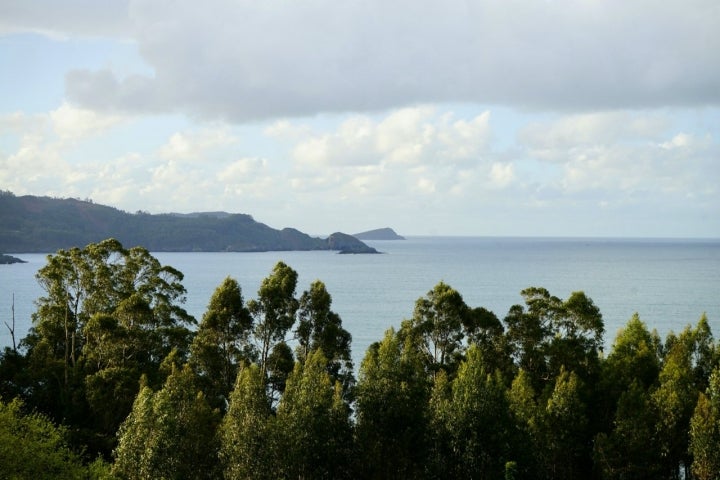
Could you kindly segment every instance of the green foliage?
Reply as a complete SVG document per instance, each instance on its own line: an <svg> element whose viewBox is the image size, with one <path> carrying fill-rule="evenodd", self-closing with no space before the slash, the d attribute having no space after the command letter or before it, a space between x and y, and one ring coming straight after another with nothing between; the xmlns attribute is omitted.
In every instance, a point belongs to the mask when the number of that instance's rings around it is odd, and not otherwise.
<svg viewBox="0 0 720 480"><path fill-rule="evenodd" d="M429 370L433 372L442 369L449 371L454 371L458 360L463 352L463 346L462 342L464 338L463 324L468 312L468 308L459 292L443 282L440 282L423 297L419 298L416 302L412 322L413 333L422 339L420 345Z"/></svg>
<svg viewBox="0 0 720 480"><path fill-rule="evenodd" d="M402 342L391 328L380 343L370 347L361 365L358 383L356 404L357 416L356 432L358 456L358 471L361 476L371 478L417 478L423 471L427 452L422 440L426 439L427 408L429 393L429 383L420 352L414 347L410 338Z"/></svg>
<svg viewBox="0 0 720 480"><path fill-rule="evenodd" d="M503 381L500 376L487 371L478 349L472 347L468 350L467 359L460 364L457 376L452 385L452 400L445 404L447 423L446 427L450 435L452 458L446 463L446 468L453 478L467 478L490 479L501 478L505 469L505 464L513 453L509 449L511 433L513 429Z"/></svg>
<svg viewBox="0 0 720 480"><path fill-rule="evenodd" d="M690 422L700 391L696 382L693 366L693 355L697 345L695 333L689 326L683 331L681 335L665 343L670 345L663 361L663 365L659 375L659 386L653 394L653 400L658 409L659 416L657 426L659 434L659 443L662 460L662 467L666 475L670 475L682 468L689 469L692 460L688 451Z"/></svg>
<svg viewBox="0 0 720 480"><path fill-rule="evenodd" d="M253 364L240 369L234 389L230 396L229 406L220 428L220 458L222 462L225 478L229 480L252 479L269 479L276 478L274 457L279 447L275 441L272 412L265 390L265 380L260 368Z"/></svg>
<svg viewBox="0 0 720 480"><path fill-rule="evenodd" d="M277 430L281 445L278 469L278 476L285 478L351 478L351 431L348 414L350 409L343 400L341 387L338 382L334 385L327 371L327 362L321 350L317 350L308 357L304 363L298 362L287 381L287 386L278 408L275 426Z"/></svg>
<svg viewBox="0 0 720 480"><path fill-rule="evenodd" d="M720 480L720 366L712 372L706 393L700 393L690 424L690 452L693 456L692 471L693 475L700 480Z"/></svg>
<svg viewBox="0 0 720 480"><path fill-rule="evenodd" d="M161 391L155 392L145 386L138 395L130 414L120 428L118 445L114 453L115 457L113 473L121 478L130 479L156 478L161 479L215 479L219 473L216 466L218 447L215 433L219 418L218 413L210 408L202 392L197 389L196 377L188 365L171 373Z"/></svg>
<svg viewBox="0 0 720 480"><path fill-rule="evenodd" d="M0 461L2 478L15 479L82 479L90 477L87 468L83 466L80 456L71 450L67 441L67 433L65 428L57 427L47 418L39 414L23 414L23 403L17 399L6 404L0 399Z"/></svg>
<svg viewBox="0 0 720 480"><path fill-rule="evenodd" d="M240 363L253 360L255 356L254 348L250 342L250 334L252 330L252 318L244 303L240 286L236 280L227 277L212 295L191 347L190 363L200 377L209 400L218 407L223 407L234 384Z"/></svg>
<svg viewBox="0 0 720 480"><path fill-rule="evenodd" d="M656 430L659 412L652 400L651 395L641 381L635 379L620 396L618 401L612 429L609 433L599 433L596 437L594 449L595 462L604 479L634 479L661 478L660 466L661 462L659 440Z"/></svg>
<svg viewBox="0 0 720 480"><path fill-rule="evenodd" d="M563 370L556 379L554 388L546 404L545 410L541 413L539 426L542 450L538 452L547 478L562 479L586 478L590 475L591 435L587 428L588 422L586 407L581 397L582 386L578 377L574 372L568 372Z"/></svg>
<svg viewBox="0 0 720 480"><path fill-rule="evenodd" d="M28 372L17 387L19 391L33 393L26 398L30 406L44 412L57 421L67 422L73 426L73 441L94 451L108 454L114 444L115 432L131 407L140 375L145 374L153 384L161 384L160 363L174 348L183 358L187 353L191 336L188 326L195 322L179 304L185 301L185 290L181 282L184 275L171 267L164 266L145 249L138 247L126 249L116 240L109 239L86 247L59 251L47 258L47 264L38 271L36 277L45 294L37 301L38 308L33 317L33 327L21 344L26 351Z"/></svg>
<svg viewBox="0 0 720 480"><path fill-rule="evenodd" d="M1 476L71 478L356 478L671 479L682 478L716 479L720 461L720 352L704 315L695 326L661 340L635 315L618 334L607 358L602 355L603 321L598 308L583 292L574 292L565 301L536 286L522 291L525 304L512 306L502 322L488 309L467 306L460 294L442 281L416 302L413 316L367 350L355 386L350 351L351 337L332 308L332 297L320 280L296 299L297 272L280 261L263 281L256 299L245 302L238 282L228 277L216 289L195 335L187 327L194 322L178 305L185 299L181 273L163 266L144 249L124 249L116 240L108 241L51 255L37 276L45 293L38 303L34 326L17 350L5 349L0 356L0 396L25 398L30 411L41 411L65 426L56 427L41 414L22 415L20 400L0 405L0 448ZM112 468L100 459L89 465L82 464L98 452L110 452L117 440Z"/></svg>
<svg viewBox="0 0 720 480"><path fill-rule="evenodd" d="M292 327L295 321L295 315L299 306L295 295L298 273L283 262L278 262L270 275L263 280L258 291L258 298L249 301L247 307L255 319L254 334L258 347L259 361L264 374L267 370L267 364L268 358L275 345L284 341L286 334Z"/></svg>
<svg viewBox="0 0 720 480"><path fill-rule="evenodd" d="M333 381L339 381L343 388L343 392L346 397L354 383L351 353L351 334L343 328L340 316L331 309L332 299L323 282L317 280L312 283L309 290L303 292L299 302L298 319L298 325L295 331L298 342L297 355L299 361L304 361L313 350L321 350L327 359L327 370Z"/></svg>

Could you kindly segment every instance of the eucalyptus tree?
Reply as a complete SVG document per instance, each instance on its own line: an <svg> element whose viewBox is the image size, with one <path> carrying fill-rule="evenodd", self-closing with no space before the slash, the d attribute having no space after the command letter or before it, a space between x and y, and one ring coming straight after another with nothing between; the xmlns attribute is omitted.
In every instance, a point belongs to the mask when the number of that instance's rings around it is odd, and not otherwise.
<svg viewBox="0 0 720 480"><path fill-rule="evenodd" d="M427 457L425 442L428 418L427 410L430 391L429 379L425 370L424 361L411 338L402 339L391 329L385 333L383 340L370 346L361 364L357 386L356 417L357 475L362 478L418 478L423 474Z"/></svg>
<svg viewBox="0 0 720 480"><path fill-rule="evenodd" d="M452 395L450 401L443 404L448 411L442 415L446 417L451 446L451 456L447 465L447 473L454 478L468 478L489 479L502 478L506 462L512 460L510 448L513 425L503 380L498 372L489 372L484 364L480 350L472 345L467 353L467 359L460 363L457 376L452 383Z"/></svg>
<svg viewBox="0 0 720 480"><path fill-rule="evenodd" d="M536 478L540 469L539 464L542 457L543 442L541 438L541 425L542 409L539 403L537 395L533 388L530 376L524 370L520 369L513 380L507 394L509 412L513 420L514 431L510 439L513 449L515 465L515 478L519 479L523 478L530 479Z"/></svg>
<svg viewBox="0 0 720 480"><path fill-rule="evenodd" d="M279 457L277 463L278 477L287 478L352 478L351 466L352 434L349 416L350 410L349 405L344 401L342 387L338 381L334 381L327 371L327 362L321 350L316 349L302 362L297 362L293 371L288 378L286 389L278 406L275 424L276 434L280 442Z"/></svg>
<svg viewBox="0 0 720 480"><path fill-rule="evenodd" d="M234 388L230 395L228 410L223 419L220 429L220 458L225 479L236 480L251 478L256 479L276 479L276 459L279 446L274 434L277 430L273 426L274 419L270 402L267 396L265 379L259 366L255 364L241 366L237 378Z"/></svg>
<svg viewBox="0 0 720 480"><path fill-rule="evenodd" d="M257 299L252 299L246 304L254 320L253 334L257 345L259 363L264 377L272 367L268 362L275 346L286 342L286 336L294 324L297 310L299 306L298 301L295 297L298 275L296 271L283 262L278 262L274 267L270 275L263 280L257 294Z"/></svg>
<svg viewBox="0 0 720 480"><path fill-rule="evenodd" d="M600 311L591 299L582 292L574 292L565 301L549 293L546 289L538 287L523 289L522 293L527 309L520 305L513 305L504 319L506 340L517 366L532 376L534 388L539 391L548 386L560 373L563 369L582 375L584 382L591 383L599 373L599 361L604 331L604 325Z"/></svg>
<svg viewBox="0 0 720 480"><path fill-rule="evenodd" d="M691 467L693 475L700 480L717 480L720 476L720 426L720 365L712 373L709 378L708 386L705 392L701 392L690 423L690 453L694 456Z"/></svg>
<svg viewBox="0 0 720 480"><path fill-rule="evenodd" d="M640 380L634 379L620 395L614 413L611 430L607 432L600 432L596 435L594 443L594 462L603 479L641 479L662 477L659 439L656 430L659 413L652 399L651 392Z"/></svg>
<svg viewBox="0 0 720 480"><path fill-rule="evenodd" d="M250 340L253 325L251 316L244 302L240 285L233 279L227 276L213 293L191 346L190 363L198 374L208 398L212 403L223 408L236 379L241 362L255 360L256 355L254 347Z"/></svg>
<svg viewBox="0 0 720 480"><path fill-rule="evenodd" d="M669 334L666 343L667 349L659 375L659 386L653 393L653 400L659 412L659 416L656 428L659 434L659 444L662 461L663 474L672 479L681 469L687 477L692 461L688 449L689 443L690 421L698 401L700 391L693 367L693 355L696 347L694 331L688 326L678 337Z"/></svg>
<svg viewBox="0 0 720 480"><path fill-rule="evenodd" d="M298 361L304 362L314 351L320 350L327 359L326 367L332 381L340 381L345 395L354 384L353 365L351 355L351 347L352 335L343 327L341 317L331 309L332 299L323 282L316 280L311 284L309 289L303 292L299 300L298 321L295 333L298 344L296 349Z"/></svg>
<svg viewBox="0 0 720 480"><path fill-rule="evenodd" d="M445 283L441 281L423 297L419 298L416 302L411 324L414 330L422 339L421 346L423 355L427 360L430 371L436 371L441 368L452 370L456 369L456 364L463 351L463 341L464 337L463 324L468 308L460 293Z"/></svg>
<svg viewBox="0 0 720 480"><path fill-rule="evenodd" d="M592 474L592 433L589 429L589 421L587 409L582 397L582 385L578 376L573 372L568 372L563 369L556 378L552 392L545 404L540 416L539 426L542 449L538 452L540 456L540 466L544 471L546 478L561 479L589 478Z"/></svg>
<svg viewBox="0 0 720 480"><path fill-rule="evenodd" d="M87 436L82 442L89 443L92 437L93 448L108 449L119 423L129 410L136 392L138 379L143 372L153 384L162 383L159 367L164 359L173 349L186 356L192 334L188 327L195 321L180 305L186 300L182 273L168 266L164 266L146 250L140 247L125 249L117 240L109 239L86 247L63 250L48 256L47 264L35 275L45 294L37 300L38 309L33 315L33 326L21 345L27 350L29 380L25 388L29 405L71 425L76 436Z"/></svg>
<svg viewBox="0 0 720 480"><path fill-rule="evenodd" d="M118 432L119 442L114 454L113 474L124 479L143 479L147 478L170 479L216 479L220 473L217 463L219 445L217 441L216 430L220 420L219 413L211 408L197 384L197 377L188 365L174 370L168 377L163 388L156 392L144 385L137 397L132 410Z"/></svg>

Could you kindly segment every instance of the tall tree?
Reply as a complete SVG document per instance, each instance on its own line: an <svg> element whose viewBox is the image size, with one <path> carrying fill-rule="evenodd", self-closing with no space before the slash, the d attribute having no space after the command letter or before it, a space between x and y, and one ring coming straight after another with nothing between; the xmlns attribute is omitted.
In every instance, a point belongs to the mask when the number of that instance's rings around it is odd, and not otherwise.
<svg viewBox="0 0 720 480"><path fill-rule="evenodd" d="M258 291L258 298L248 301L248 309L255 319L254 328L254 334L258 347L259 361L264 376L269 369L268 360L274 346L285 341L286 334L292 327L295 321L295 316L298 309L298 301L295 297L298 276L297 272L283 262L278 262L274 267L270 275L263 280Z"/></svg>
<svg viewBox="0 0 720 480"><path fill-rule="evenodd" d="M695 345L695 339L694 332L688 327L677 337L669 334L666 343L667 351L663 360L663 365L659 375L659 386L653 394L653 400L659 411L657 429L660 435L660 449L662 456L662 462L663 474L670 478L677 477L682 469L687 477L692 462L688 450L689 441L690 421L698 401L699 391L692 362Z"/></svg>
<svg viewBox="0 0 720 480"><path fill-rule="evenodd" d="M276 452L280 449L273 433L277 431L273 426L274 419L265 388L265 379L259 366L253 364L241 367L233 390L230 396L229 406L220 429L220 458L223 466L225 478L232 480L249 479L276 479Z"/></svg>
<svg viewBox="0 0 720 480"><path fill-rule="evenodd" d="M276 427L282 444L278 476L288 478L351 478L351 431L349 419L349 406L344 402L339 382L334 383L327 371L327 362L321 350L314 350L304 362L297 362L293 371L287 381L287 386L277 410Z"/></svg>
<svg viewBox="0 0 720 480"><path fill-rule="evenodd" d="M511 445L515 446L513 450L515 465L515 474L516 478L532 479L537 478L540 468L538 459L543 459L542 452L545 447L541 438L541 424L542 410L538 404L537 395L533 388L530 377L522 368L514 378L508 391L508 407L515 426L514 434L511 438Z"/></svg>
<svg viewBox="0 0 720 480"><path fill-rule="evenodd" d="M181 369L174 369L161 390L154 392L145 386L138 395L132 411L118 432L119 440L115 455L116 459L112 472L121 478L130 479L156 478L161 479L214 479L219 475L217 464L218 445L216 439L216 429L220 419L217 411L212 410L201 391L197 387L197 379L191 368L187 365Z"/></svg>
<svg viewBox="0 0 720 480"><path fill-rule="evenodd" d="M617 479L638 480L650 478L661 478L661 463L659 439L656 430L658 419L658 412L650 393L640 380L633 380L619 397L610 432L601 432L597 434L594 444L594 459L596 467L604 479Z"/></svg>
<svg viewBox="0 0 720 480"><path fill-rule="evenodd" d="M143 372L154 385L163 382L158 370L162 361L173 349L186 355L192 334L188 328L195 321L179 304L185 301L185 290L181 283L183 274L169 266L164 266L145 249L138 247L126 249L116 240L110 239L84 247L60 251L48 257L48 263L35 275L45 293L38 301L38 308L33 317L33 326L22 344L27 350L29 370L28 404L57 420L72 424L75 439L108 453L120 421L128 412L137 389L137 381Z"/></svg>
<svg viewBox="0 0 720 480"><path fill-rule="evenodd" d="M441 368L447 370L454 371L463 350L463 341L464 337L463 324L468 311L468 308L459 292L443 282L440 282L423 297L419 298L416 302L411 324L414 331L422 340L420 344L430 372L434 372Z"/></svg>
<svg viewBox="0 0 720 480"><path fill-rule="evenodd" d="M592 474L591 450L592 440L592 434L588 430L588 420L586 408L581 396L582 386L578 377L575 373L562 370L556 379L552 393L547 401L540 420L540 432L543 449L541 453L541 461L546 477L554 479L562 479L589 478Z"/></svg>
<svg viewBox="0 0 720 480"><path fill-rule="evenodd" d="M361 365L358 382L356 407L357 413L356 433L358 453L358 476L362 478L417 478L422 475L426 459L426 448L422 441L426 438L427 412L429 384L423 361L411 339L406 338L402 342L391 328L380 343L370 346Z"/></svg>
<svg viewBox="0 0 720 480"><path fill-rule="evenodd" d="M190 364L197 372L203 384L209 400L215 405L223 408L236 379L239 366L242 361L253 361L255 356L254 348L250 342L250 334L252 330L252 318L244 303L240 286L236 280L228 277L216 289L212 295L210 301L191 346Z"/></svg>
<svg viewBox="0 0 720 480"><path fill-rule="evenodd" d="M351 347L352 335L343 327L341 317L331 309L332 299L323 282L316 280L311 285L309 289L303 292L299 301L298 320L298 325L295 332L298 343L297 352L298 361L304 362L312 351L321 350L327 359L327 369L333 381L339 380L343 387L343 391L347 393L354 383L351 353Z"/></svg>
<svg viewBox="0 0 720 480"><path fill-rule="evenodd" d="M700 394L690 423L690 452L693 456L692 469L693 475L700 480L720 480L720 367L716 367L710 377L708 387L705 393Z"/></svg>
<svg viewBox="0 0 720 480"><path fill-rule="evenodd" d="M448 418L451 435L453 458L451 462L452 470L451 476L455 478L467 478L490 479L501 478L505 469L505 464L513 453L509 449L513 426L505 391L505 384L500 376L487 371L482 359L481 352L474 346L467 351L467 359L460 364L457 376L452 385L452 401L447 404L449 411Z"/></svg>

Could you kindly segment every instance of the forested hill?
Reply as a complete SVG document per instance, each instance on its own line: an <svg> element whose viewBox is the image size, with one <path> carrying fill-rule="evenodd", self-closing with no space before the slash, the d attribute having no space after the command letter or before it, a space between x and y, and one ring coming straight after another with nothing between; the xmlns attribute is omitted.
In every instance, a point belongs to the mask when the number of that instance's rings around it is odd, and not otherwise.
<svg viewBox="0 0 720 480"><path fill-rule="evenodd" d="M31 196L16 196L9 192L1 192L0 197L0 252L11 253L53 252L62 248L80 247L112 237L129 246L140 245L151 251L271 251L294 250L339 250L326 239L316 238L291 228L277 230L256 221L249 215L218 212L183 215L169 214L128 213L115 208L81 200ZM351 237L351 244L346 241L340 250L352 253L375 253L374 249Z"/></svg>

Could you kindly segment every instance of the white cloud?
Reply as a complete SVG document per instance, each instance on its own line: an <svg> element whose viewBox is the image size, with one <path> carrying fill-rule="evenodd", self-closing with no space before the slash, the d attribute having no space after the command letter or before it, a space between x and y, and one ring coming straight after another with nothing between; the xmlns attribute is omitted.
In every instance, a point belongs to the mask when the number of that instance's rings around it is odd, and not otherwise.
<svg viewBox="0 0 720 480"><path fill-rule="evenodd" d="M73 141L88 137L102 132L122 122L123 118L117 115L108 115L96 112L91 110L80 108L65 103L49 113L49 119L52 125L54 131L63 141Z"/></svg>
<svg viewBox="0 0 720 480"><path fill-rule="evenodd" d="M224 127L217 128L205 128L198 131L182 132L178 132L174 134L168 139L167 143L160 148L158 153L161 158L168 160L201 162L212 157L212 153L220 150L224 150L237 144L238 138L233 135Z"/></svg>
<svg viewBox="0 0 720 480"><path fill-rule="evenodd" d="M4 0L0 4L0 36L15 33L30 32L42 34L54 38L66 38L70 36L102 36L129 37L131 29L128 13L128 0L104 0L100 2L93 0L64 0L60 2L53 0Z"/></svg>
<svg viewBox="0 0 720 480"><path fill-rule="evenodd" d="M491 0L434 2L400 1L333 2L328 0L280 4L247 0L219 0L210 5L188 1L132 0L128 15L140 53L155 73L152 77L139 75L120 78L111 70L76 70L66 77L69 97L88 108L149 112L181 111L193 116L225 119L233 122L307 115L323 112L375 111L420 103L467 102L549 110L609 109L720 104L720 61L715 53L720 49L720 11L713 0L634 1L580 2L572 0L496 2ZM85 17L79 8L72 13Z"/></svg>
<svg viewBox="0 0 720 480"><path fill-rule="evenodd" d="M295 145L293 155L298 165L313 166L343 166L398 165L459 164L478 163L487 150L490 131L489 112L484 112L471 119L454 120L451 113L439 115L430 107L401 108L376 121L366 116L353 116L342 122L334 132L310 133Z"/></svg>
<svg viewBox="0 0 720 480"><path fill-rule="evenodd" d="M514 168L513 164L503 164L497 162L492 164L490 171L490 178L493 185L500 188L508 186L515 178Z"/></svg>

